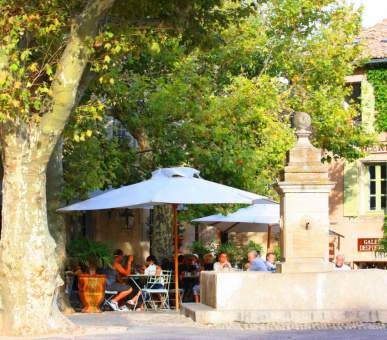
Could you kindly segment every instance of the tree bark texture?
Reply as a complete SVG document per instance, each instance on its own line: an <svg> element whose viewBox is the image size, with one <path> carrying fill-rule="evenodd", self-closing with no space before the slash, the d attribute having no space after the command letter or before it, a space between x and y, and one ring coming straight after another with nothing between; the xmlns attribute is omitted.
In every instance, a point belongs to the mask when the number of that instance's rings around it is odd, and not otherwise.
<svg viewBox="0 0 387 340"><path fill-rule="evenodd" d="M63 138L60 137L48 164L47 173L47 184L46 188L47 202L47 214L48 226L50 233L56 244L55 257L58 267L58 272L62 280L65 281L66 242L65 215L60 213L57 213L56 210L64 206L64 202L60 201L59 196L63 187L63 177L62 154ZM58 297L58 307L61 312L65 314L71 314L75 312L70 305L69 298L65 291L65 285L59 286Z"/></svg>
<svg viewBox="0 0 387 340"><path fill-rule="evenodd" d="M48 230L46 195L46 169L51 155L76 100L79 83L88 61L87 48L87 40L93 41L96 35L99 22L106 14L113 4L115 0L90 0L82 12L74 21L68 42L59 63L51 88L53 95L51 103L45 106L41 121L26 122L17 117L6 117L0 124L1 155L4 168L2 219L2 231L0 247L0 285L1 289L0 308L0 335L19 335L23 336L41 334L68 329L72 325L60 312L57 306L58 288L64 284L58 273L56 245ZM0 73L7 73L7 57L2 54L0 58Z"/></svg>
<svg viewBox="0 0 387 340"><path fill-rule="evenodd" d="M163 258L170 257L173 252L172 250L173 244L173 225L173 210L171 205L167 204L167 205L154 206L154 219L153 223L152 244L152 253L160 262Z"/></svg>
<svg viewBox="0 0 387 340"><path fill-rule="evenodd" d="M36 132L26 123L21 121L15 126L12 121L2 123L1 136L1 142L4 148L2 153L4 170L3 187L2 224L3 222L0 252L1 317L2 327L2 334L23 336L36 333L36 328L39 328L39 333L48 333L54 328L66 328L70 323L60 313L56 304L57 289L64 283L58 274L58 267L55 260L55 243L49 233L47 226L46 193L46 165L48 160L46 153L41 154L37 145L30 145Z"/></svg>

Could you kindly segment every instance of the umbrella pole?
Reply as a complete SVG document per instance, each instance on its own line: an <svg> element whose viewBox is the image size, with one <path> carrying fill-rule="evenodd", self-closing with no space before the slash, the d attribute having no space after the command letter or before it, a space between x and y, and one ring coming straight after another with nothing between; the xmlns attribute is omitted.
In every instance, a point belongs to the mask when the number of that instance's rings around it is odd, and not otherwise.
<svg viewBox="0 0 387 340"><path fill-rule="evenodd" d="M269 253L270 246L271 234L271 226L269 223L268 229L268 233L267 246L267 250L266 254Z"/></svg>
<svg viewBox="0 0 387 340"><path fill-rule="evenodd" d="M178 239L177 218L177 204L173 204L174 218L174 242L175 262L175 300L176 308L177 312L179 309L179 305L180 299L179 301L180 296L179 291L179 283L178 262Z"/></svg>

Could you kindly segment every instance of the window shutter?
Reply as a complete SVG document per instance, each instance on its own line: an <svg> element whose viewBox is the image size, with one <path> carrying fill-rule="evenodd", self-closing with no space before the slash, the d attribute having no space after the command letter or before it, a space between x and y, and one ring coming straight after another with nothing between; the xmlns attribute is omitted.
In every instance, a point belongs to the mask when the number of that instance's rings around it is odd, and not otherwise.
<svg viewBox="0 0 387 340"><path fill-rule="evenodd" d="M344 216L358 216L358 163L350 163L346 162L344 165Z"/></svg>

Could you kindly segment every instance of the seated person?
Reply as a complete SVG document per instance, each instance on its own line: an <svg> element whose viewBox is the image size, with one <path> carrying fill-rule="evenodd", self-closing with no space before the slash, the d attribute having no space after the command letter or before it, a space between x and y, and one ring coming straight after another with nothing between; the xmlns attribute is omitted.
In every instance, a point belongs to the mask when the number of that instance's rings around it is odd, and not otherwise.
<svg viewBox="0 0 387 340"><path fill-rule="evenodd" d="M214 265L213 263L214 257L210 252L209 254L205 254L203 258L203 264L201 267L201 271L213 271L214 269ZM199 303L200 287L200 276L199 274L198 283L198 284L193 287L193 292L196 304L197 303Z"/></svg>
<svg viewBox="0 0 387 340"><path fill-rule="evenodd" d="M69 300L71 307L76 308L82 305L82 303L79 297L79 290L78 286L79 280L79 275L86 273L86 268L83 266L78 265L78 263L74 260L72 260L71 263L73 270L69 272L72 273L73 277L70 296L69 295Z"/></svg>
<svg viewBox="0 0 387 340"><path fill-rule="evenodd" d="M215 263L213 267L214 269L214 271L224 271L222 270L228 271L232 271L232 267L230 263L229 264L227 254L226 252L222 252L218 254L218 262Z"/></svg>
<svg viewBox="0 0 387 340"><path fill-rule="evenodd" d="M178 257L178 265L183 264L185 257L184 255L180 254Z"/></svg>
<svg viewBox="0 0 387 340"><path fill-rule="evenodd" d="M255 250L250 250L247 255L248 259L249 263L250 261L250 267L246 269L248 270L246 271L265 271L267 272L268 270L266 266L260 257L260 253Z"/></svg>
<svg viewBox="0 0 387 340"><path fill-rule="evenodd" d="M171 258L164 258L161 262L161 266L162 270L170 270L174 271L175 269L174 263L169 259Z"/></svg>
<svg viewBox="0 0 387 340"><path fill-rule="evenodd" d="M186 273L188 272L192 274L198 272L198 269L194 266L192 265L193 259L193 255L192 255L189 254L184 256L184 260L182 264L180 264L178 268L179 280L179 285L182 289L183 287L183 272Z"/></svg>
<svg viewBox="0 0 387 340"><path fill-rule="evenodd" d="M195 301L195 303L199 303L200 287L200 275L199 273L198 284L194 285L193 288L193 293Z"/></svg>
<svg viewBox="0 0 387 340"><path fill-rule="evenodd" d="M158 265L158 262L155 256L151 255L146 258L147 266L144 265L142 268L144 270L144 274L151 275L161 275L163 274L162 269L162 267ZM159 281L156 283L148 283L147 287L153 289L163 289L164 287L164 279L165 278L161 277L157 279ZM141 302L142 300L141 306L138 310L144 311L143 310L145 309L144 300L142 296L141 295L140 300ZM149 296L148 297L148 293L145 297L145 300L147 300ZM160 296L159 299L161 300Z"/></svg>
<svg viewBox="0 0 387 340"><path fill-rule="evenodd" d="M276 270L275 259L275 254L273 253L268 253L266 256L266 261L264 262L266 266L268 271L273 272L277 271Z"/></svg>
<svg viewBox="0 0 387 340"><path fill-rule="evenodd" d="M130 310L125 306L120 307L119 303L123 305L123 299L129 295L133 290L131 286L118 282L117 281L117 276L118 272L124 275L129 275L131 271L131 264L133 260L133 255L130 255L128 259L127 268L125 269L122 267L121 262L123 258L123 251L120 249L116 249L113 254L115 256L115 260L106 268L104 270L104 274L107 275L106 282L106 290L111 291L116 291L118 292L117 296L112 299L109 304L113 310L117 311L121 311Z"/></svg>
<svg viewBox="0 0 387 340"><path fill-rule="evenodd" d="M197 254L193 254L193 258L192 265L196 267L198 270L199 271L201 267L199 257Z"/></svg>
<svg viewBox="0 0 387 340"><path fill-rule="evenodd" d="M79 280L78 276L81 274L84 274L86 271L80 266L75 266L75 268L73 270L73 274L72 291L77 291L79 290L78 285Z"/></svg>
<svg viewBox="0 0 387 340"><path fill-rule="evenodd" d="M210 253L206 254L205 254L203 258L203 263L201 269L203 271L210 271L214 270L214 265L213 260L214 262L214 256Z"/></svg>
<svg viewBox="0 0 387 340"><path fill-rule="evenodd" d="M334 269L335 270L340 270L344 271L351 270L351 269L348 265L344 264L345 259L345 255L343 254L338 254L336 257L336 263Z"/></svg>

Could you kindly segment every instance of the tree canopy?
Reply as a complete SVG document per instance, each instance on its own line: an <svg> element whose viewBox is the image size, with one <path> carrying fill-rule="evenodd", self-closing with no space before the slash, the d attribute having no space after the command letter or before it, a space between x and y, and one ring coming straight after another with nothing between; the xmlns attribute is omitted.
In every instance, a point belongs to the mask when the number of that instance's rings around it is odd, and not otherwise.
<svg viewBox="0 0 387 340"><path fill-rule="evenodd" d="M360 47L351 43L358 33L359 15L337 1L269 1L266 6L261 6L242 21L231 24L220 32L225 43L209 50L185 48L181 43L181 37L166 38L165 32L161 31L152 36L152 44L143 47L138 55L123 58L104 74L106 81L96 80L90 88L104 98L110 111L140 143L141 155L132 153L134 164L122 164L123 184L149 176L150 171L158 167L187 165L200 169L204 178L266 195L274 195L270 188L285 160L285 152L294 141L294 133L290 128L293 111L306 111L313 117L313 144L329 152L328 161L333 157L345 157L350 160L362 157L361 148L374 142L353 119L358 113L355 108L344 109L343 100L346 91L344 77L353 71L353 65L348 61L358 59ZM113 184L107 175L107 182ZM107 79L115 79L111 84Z"/></svg>

